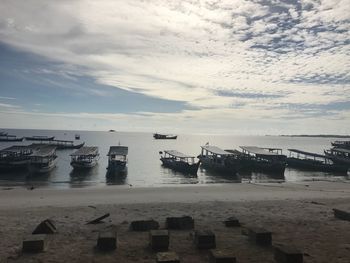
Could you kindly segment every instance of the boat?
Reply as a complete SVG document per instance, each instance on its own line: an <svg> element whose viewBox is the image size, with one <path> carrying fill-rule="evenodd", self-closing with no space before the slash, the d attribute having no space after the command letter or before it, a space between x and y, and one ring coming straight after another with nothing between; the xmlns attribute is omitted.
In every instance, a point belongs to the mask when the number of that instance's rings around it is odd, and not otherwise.
<svg viewBox="0 0 350 263"><path fill-rule="evenodd" d="M14 135L10 135L6 134L7 135L1 135L0 137L0 141L1 141L5 142L3 141L12 142L23 141L24 138L22 137L18 137Z"/></svg>
<svg viewBox="0 0 350 263"><path fill-rule="evenodd" d="M325 155L330 159L336 164L344 165L350 168L350 149L346 149L334 147L333 149L327 150L324 151Z"/></svg>
<svg viewBox="0 0 350 263"><path fill-rule="evenodd" d="M9 133L6 132L0 131L0 136L5 136Z"/></svg>
<svg viewBox="0 0 350 263"><path fill-rule="evenodd" d="M74 142L69 140L57 140L53 139L55 140L46 141L42 141L37 145L48 145L55 146L57 150L66 149L78 149L84 146L85 142L83 142L79 144L74 144Z"/></svg>
<svg viewBox="0 0 350 263"><path fill-rule="evenodd" d="M238 171L240 167L240 162L236 155L227 151L223 150L216 146L206 145L201 147L201 154L197 157L200 161L202 166L206 169L215 171L220 173L231 174L235 175Z"/></svg>
<svg viewBox="0 0 350 263"><path fill-rule="evenodd" d="M162 152L159 152L161 155L160 161L161 160L164 167L167 167L176 171L183 172L181 173L196 175L199 167L200 161L196 162L195 161L195 157L184 154L175 150L166 150Z"/></svg>
<svg viewBox="0 0 350 263"><path fill-rule="evenodd" d="M288 166L290 167L308 170L320 171L329 172L347 173L348 169L345 165L334 164L332 160L325 155L303 151L296 149L287 149L290 153L289 157L286 160Z"/></svg>
<svg viewBox="0 0 350 263"><path fill-rule="evenodd" d="M26 137L24 138L28 141L49 141L54 140L55 137L53 136L32 136L28 137Z"/></svg>
<svg viewBox="0 0 350 263"><path fill-rule="evenodd" d="M108 159L108 165L107 170L108 174L110 174L116 172L125 172L127 168L127 163L128 147L126 146L110 146L110 148L108 154L107 153Z"/></svg>
<svg viewBox="0 0 350 263"><path fill-rule="evenodd" d="M286 155L282 155L282 149L278 148L264 148L253 146L239 146L241 147L244 158L240 158L243 166L247 168L249 167L252 171L259 172L263 172L280 174L284 174L285 169L286 165Z"/></svg>
<svg viewBox="0 0 350 263"><path fill-rule="evenodd" d="M96 165L98 161L100 156L98 151L98 147L92 146L84 146L79 149L70 155L71 157L71 161L70 163L73 168L76 169L92 168Z"/></svg>
<svg viewBox="0 0 350 263"><path fill-rule="evenodd" d="M110 132L117 132L113 129L112 129L110 130L108 131Z"/></svg>
<svg viewBox="0 0 350 263"><path fill-rule="evenodd" d="M177 135L163 134L162 134L157 133L153 134L154 139L177 139Z"/></svg>
<svg viewBox="0 0 350 263"><path fill-rule="evenodd" d="M75 138L76 140L80 140L80 134L75 134Z"/></svg>
<svg viewBox="0 0 350 263"><path fill-rule="evenodd" d="M30 161L30 156L33 152L32 148L31 148L27 146L11 146L0 151L0 170L12 170L27 169L27 167Z"/></svg>
<svg viewBox="0 0 350 263"><path fill-rule="evenodd" d="M29 171L32 173L47 173L49 172L55 167L57 163L56 146L50 145L43 145L39 146L34 146L36 147L33 151L33 152L30 156Z"/></svg>
<svg viewBox="0 0 350 263"><path fill-rule="evenodd" d="M330 144L334 147L345 149L350 149L350 141L335 141Z"/></svg>

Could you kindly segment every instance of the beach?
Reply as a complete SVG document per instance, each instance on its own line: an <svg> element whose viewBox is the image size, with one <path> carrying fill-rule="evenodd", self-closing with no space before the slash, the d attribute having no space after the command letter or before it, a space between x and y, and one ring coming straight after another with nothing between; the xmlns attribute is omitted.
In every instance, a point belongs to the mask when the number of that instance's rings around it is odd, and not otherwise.
<svg viewBox="0 0 350 263"><path fill-rule="evenodd" d="M235 254L239 262L274 262L272 247L263 248L250 243L242 232L247 226L262 227L272 232L273 244L281 243L295 246L304 253L304 262L347 262L350 251L350 222L334 218L332 209L336 208L350 211L350 184L333 182L315 182L268 184L232 184L197 186L135 188L131 186L115 186L100 188L56 189L46 188L10 188L2 187L0 191L0 223L1 227L0 254L1 262L155 262L156 254L148 248L148 232L130 232L129 227L131 221L151 218L158 221L163 229L166 217L188 215L195 219L195 229L210 229L215 233L217 248L230 250ZM208 251L198 250L193 246L193 234L191 230L170 231L170 250L177 252L183 262L208 262ZM46 218L53 219L59 233L50 235L48 246L44 252L36 254L21 253L22 239L32 232L36 225ZM95 249L98 231L116 229L118 237L118 247L114 252L102 253ZM230 216L236 216L244 226L236 228L227 228L222 222ZM106 213L111 215L102 223L88 226L86 222Z"/></svg>

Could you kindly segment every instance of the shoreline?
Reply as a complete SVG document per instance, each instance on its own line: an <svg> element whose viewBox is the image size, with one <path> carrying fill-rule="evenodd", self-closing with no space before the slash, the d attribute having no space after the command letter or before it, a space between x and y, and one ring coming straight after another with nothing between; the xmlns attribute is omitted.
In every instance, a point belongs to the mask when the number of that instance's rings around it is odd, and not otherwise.
<svg viewBox="0 0 350 263"><path fill-rule="evenodd" d="M12 208L12 209L47 206L68 207L86 205L113 204L158 203L174 203L178 202L183 203L189 203L219 201L235 202L240 201L281 200L318 199L350 198L350 184L341 182L309 181L311 182L270 184L266 183L226 184L173 186L161 187L145 187L115 186L83 188L58 189L48 188L35 188L32 190L20 187L12 188L0 188L0 210Z"/></svg>

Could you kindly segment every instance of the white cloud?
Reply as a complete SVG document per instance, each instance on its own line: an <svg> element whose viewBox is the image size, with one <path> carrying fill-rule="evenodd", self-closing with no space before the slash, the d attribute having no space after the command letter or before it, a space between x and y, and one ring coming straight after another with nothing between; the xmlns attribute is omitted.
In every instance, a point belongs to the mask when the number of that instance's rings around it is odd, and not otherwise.
<svg viewBox="0 0 350 263"><path fill-rule="evenodd" d="M200 120L202 116L218 119L224 114L226 119L234 119L244 114L255 121L267 114L280 117L276 109L273 113L268 109L270 104L308 103L321 105L342 100L350 100L349 89L349 83L324 85L317 82L318 78L330 76L349 76L350 63L349 56L349 24L350 2L345 0L311 1L301 1L301 7L271 1L271 5L250 1L140 1L114 1L110 0L96 1L79 0L73 1L8 1L0 3L0 40L8 44L68 64L77 66L78 71L84 68L82 74L87 74L95 78L98 82L161 98L183 101L196 108L191 118ZM216 93L217 89L258 94L282 94L282 97L259 98L220 96ZM100 96L107 95L97 90L88 91ZM232 111L233 105L248 105ZM314 27L323 27L318 32ZM300 118L309 116L300 114Z"/></svg>

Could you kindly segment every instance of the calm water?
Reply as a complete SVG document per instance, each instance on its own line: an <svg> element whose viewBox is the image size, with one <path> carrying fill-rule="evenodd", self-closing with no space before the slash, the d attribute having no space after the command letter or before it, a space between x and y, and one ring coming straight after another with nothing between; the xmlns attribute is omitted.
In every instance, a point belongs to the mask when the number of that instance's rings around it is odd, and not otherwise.
<svg viewBox="0 0 350 263"><path fill-rule="evenodd" d="M70 155L74 150L61 150L57 151L59 161L57 166L53 171L46 175L30 176L25 172L8 173L0 172L0 186L7 186L21 185L26 186L30 185L60 188L100 186L100 187L117 184L128 184L134 186L151 186L189 184L234 183L299 181L318 180L343 181L350 182L349 175L341 176L327 173L302 171L287 168L283 176L256 173L250 174L242 174L235 177L225 177L211 173L200 168L197 177L191 177L162 167L159 158L159 151L173 149L196 156L200 153L200 146L208 142L221 148L226 149L240 148L239 145L282 148L287 155L287 148L295 148L323 154L323 150L329 148L332 139L326 138L305 138L269 136L226 136L204 135L179 135L177 140L154 140L151 133L114 132L70 131L28 130L4 130L20 137L38 135L54 136L58 139L67 140L74 140L74 134L79 133L81 137L76 143L84 141L86 146L98 146L101 157L98 165L89 171L75 173L70 165ZM119 144L129 146L128 165L128 172L126 177L120 177L106 178L107 153L110 146ZM27 145L33 142L24 141L19 143L0 142L0 150L15 144L22 145Z"/></svg>

